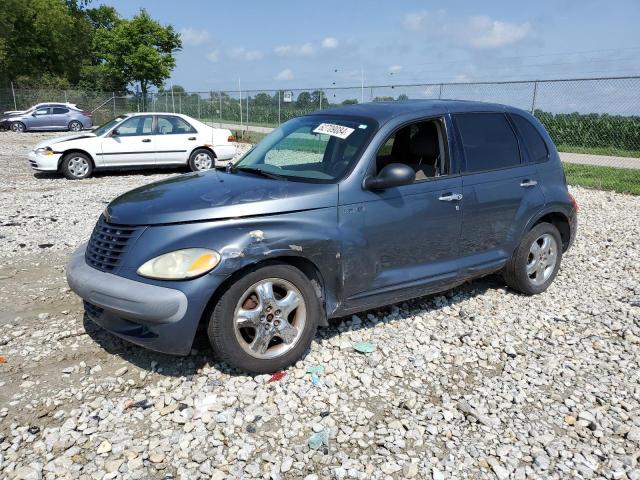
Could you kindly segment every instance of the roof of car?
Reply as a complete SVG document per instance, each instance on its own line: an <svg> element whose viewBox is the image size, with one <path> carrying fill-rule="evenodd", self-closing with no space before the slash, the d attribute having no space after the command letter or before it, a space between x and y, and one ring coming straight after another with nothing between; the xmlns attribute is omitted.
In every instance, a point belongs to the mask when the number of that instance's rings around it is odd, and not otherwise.
<svg viewBox="0 0 640 480"><path fill-rule="evenodd" d="M479 111L511 111L515 112L520 110L506 105L474 101L458 100L408 100L376 102L344 106L314 111L311 115L317 114L358 116L372 118L381 124L385 123L395 117L401 115L413 113L417 116L422 115Z"/></svg>

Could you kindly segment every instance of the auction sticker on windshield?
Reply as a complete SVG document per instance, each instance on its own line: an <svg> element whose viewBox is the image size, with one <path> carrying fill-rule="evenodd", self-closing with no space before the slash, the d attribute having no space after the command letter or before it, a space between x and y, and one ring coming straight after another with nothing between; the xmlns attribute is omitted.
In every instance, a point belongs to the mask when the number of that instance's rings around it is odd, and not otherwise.
<svg viewBox="0 0 640 480"><path fill-rule="evenodd" d="M355 129L335 124L322 123L312 131L315 133L324 134L340 138L345 140Z"/></svg>

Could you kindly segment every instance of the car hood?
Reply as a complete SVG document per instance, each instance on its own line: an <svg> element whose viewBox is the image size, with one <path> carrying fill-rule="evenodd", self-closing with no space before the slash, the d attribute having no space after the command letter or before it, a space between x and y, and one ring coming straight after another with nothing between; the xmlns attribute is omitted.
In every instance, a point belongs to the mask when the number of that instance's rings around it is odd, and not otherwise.
<svg viewBox="0 0 640 480"><path fill-rule="evenodd" d="M40 142L33 148L35 149L50 146L64 142L68 142L76 140L88 138L93 138L97 136L93 133L89 132L83 132L85 133L52 138Z"/></svg>
<svg viewBox="0 0 640 480"><path fill-rule="evenodd" d="M337 206L338 186L334 184L317 184L259 177L245 172L230 173L214 170L177 176L132 190L116 198L107 208L105 213L110 223L125 225L148 225L224 219L273 214Z"/></svg>

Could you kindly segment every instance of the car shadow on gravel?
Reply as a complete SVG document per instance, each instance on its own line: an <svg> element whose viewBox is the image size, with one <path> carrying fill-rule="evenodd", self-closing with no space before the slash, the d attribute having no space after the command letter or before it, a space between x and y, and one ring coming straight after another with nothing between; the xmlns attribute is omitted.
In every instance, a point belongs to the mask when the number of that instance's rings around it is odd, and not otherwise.
<svg viewBox="0 0 640 480"><path fill-rule="evenodd" d="M168 175L177 175L191 172L187 167L157 167L155 168L131 168L127 169L99 170L94 172L91 178L105 178L136 175L137 176ZM35 172L33 176L37 179L65 179L61 173L57 172Z"/></svg>
<svg viewBox="0 0 640 480"><path fill-rule="evenodd" d="M164 354L152 351L125 341L98 326L85 314L83 320L85 330L90 337L108 353L117 356L141 369L167 376L178 377L188 377L196 374L203 366L211 366L221 373L233 376L250 376L215 359L207 338L206 332L198 330L191 354L183 357ZM452 307L461 301L482 294L491 289L504 288L504 283L498 275L490 275L464 284L447 291L415 298L398 304L392 304L376 309L360 312L356 315L363 320L360 324L346 323L351 321L352 316L342 317L330 320L329 327L320 327L313 341L319 344L347 331L357 331L372 328L379 324L397 320L395 316L390 315L394 306L411 313L417 310L428 311L438 310L447 306ZM441 296L447 297L446 305L438 305L432 300ZM369 313L376 317L375 323L366 318ZM406 319L408 329L410 320ZM302 358L306 357L308 350Z"/></svg>

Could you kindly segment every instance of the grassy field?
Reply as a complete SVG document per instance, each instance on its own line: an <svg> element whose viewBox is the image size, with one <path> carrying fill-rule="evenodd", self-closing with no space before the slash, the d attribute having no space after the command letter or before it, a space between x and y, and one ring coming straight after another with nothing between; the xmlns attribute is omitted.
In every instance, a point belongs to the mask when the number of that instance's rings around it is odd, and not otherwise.
<svg viewBox="0 0 640 480"><path fill-rule="evenodd" d="M610 190L622 193L628 193L640 195L640 169L626 169L587 165L563 163L566 175L567 181L570 185L577 185L594 188L602 190Z"/></svg>

